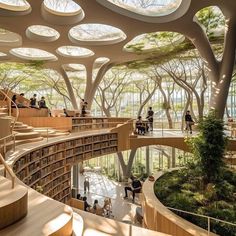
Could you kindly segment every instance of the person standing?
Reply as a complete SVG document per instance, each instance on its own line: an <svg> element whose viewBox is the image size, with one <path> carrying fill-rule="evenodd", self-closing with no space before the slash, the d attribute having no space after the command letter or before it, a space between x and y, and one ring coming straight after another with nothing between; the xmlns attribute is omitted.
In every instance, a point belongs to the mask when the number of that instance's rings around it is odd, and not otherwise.
<svg viewBox="0 0 236 236"><path fill-rule="evenodd" d="M152 107L149 107L147 115L146 119L147 118L148 119L149 127L150 131L153 131L153 119L154 113L152 109Z"/></svg>
<svg viewBox="0 0 236 236"><path fill-rule="evenodd" d="M194 124L194 120L193 122L189 109L186 113L185 118L186 127L185 130L188 131L189 129L191 135L192 133L192 125Z"/></svg>
<svg viewBox="0 0 236 236"><path fill-rule="evenodd" d="M86 194L87 190L89 193L90 184L87 176L84 181L84 194Z"/></svg>

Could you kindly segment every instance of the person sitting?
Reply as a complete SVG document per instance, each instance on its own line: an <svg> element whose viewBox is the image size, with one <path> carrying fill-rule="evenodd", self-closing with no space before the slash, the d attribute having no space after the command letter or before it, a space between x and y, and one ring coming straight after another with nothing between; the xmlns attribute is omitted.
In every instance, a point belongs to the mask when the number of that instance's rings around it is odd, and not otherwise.
<svg viewBox="0 0 236 236"><path fill-rule="evenodd" d="M17 98L16 94L14 94L11 99L11 106L12 108L16 108L17 104Z"/></svg>
<svg viewBox="0 0 236 236"><path fill-rule="evenodd" d="M45 97L41 97L41 99L38 103L40 109L43 108L48 109L48 107L46 105Z"/></svg>
<svg viewBox="0 0 236 236"><path fill-rule="evenodd" d="M86 111L88 103L86 102L84 102L82 106L81 115L83 117L87 116L86 115Z"/></svg>
<svg viewBox="0 0 236 236"><path fill-rule="evenodd" d="M74 117L70 115L69 115L65 107L63 110L63 114L64 113L66 117Z"/></svg>
<svg viewBox="0 0 236 236"><path fill-rule="evenodd" d="M32 108L39 109L39 107L37 105L37 98L36 100L37 94L34 94L32 98L30 98L30 107Z"/></svg>
<svg viewBox="0 0 236 236"><path fill-rule="evenodd" d="M81 194L77 194L77 198L78 200L82 200L82 198Z"/></svg>
<svg viewBox="0 0 236 236"><path fill-rule="evenodd" d="M97 215L103 215L103 209L99 204L97 198L94 202L92 209L93 213Z"/></svg>
<svg viewBox="0 0 236 236"><path fill-rule="evenodd" d="M25 105L25 102L24 93L21 93L17 98L17 107L20 108L27 108L29 107Z"/></svg>
<svg viewBox="0 0 236 236"><path fill-rule="evenodd" d="M136 130L138 134L143 134L144 136L145 132L145 128L143 120L142 122L142 117L140 116L139 115L135 125L136 126Z"/></svg>
<svg viewBox="0 0 236 236"><path fill-rule="evenodd" d="M129 178L133 181L132 182L130 187L126 186L124 189L125 191L125 195L124 199L128 198L128 194L127 191L131 191L132 192L133 202L134 202L135 197L135 193L140 193L142 188L142 184L141 183L138 179L133 176L132 176Z"/></svg>
<svg viewBox="0 0 236 236"><path fill-rule="evenodd" d="M89 213L91 205L89 205L87 201L87 197L84 196L82 199L84 202L84 211L88 211Z"/></svg>

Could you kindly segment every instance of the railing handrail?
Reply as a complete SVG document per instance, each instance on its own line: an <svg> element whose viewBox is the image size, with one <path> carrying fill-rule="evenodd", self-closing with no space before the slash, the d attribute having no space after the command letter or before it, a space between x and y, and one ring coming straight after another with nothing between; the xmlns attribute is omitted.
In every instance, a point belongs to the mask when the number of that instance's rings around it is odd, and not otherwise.
<svg viewBox="0 0 236 236"><path fill-rule="evenodd" d="M7 139L11 137L14 137L15 135L15 133L11 134L2 138L0 138L0 141Z"/></svg>
<svg viewBox="0 0 236 236"><path fill-rule="evenodd" d="M208 219L209 219L217 221L228 224L235 226L236 226L236 224L231 222L226 221L219 219L209 216L204 215L191 212L190 212L183 210L175 208L170 207L166 207L167 209L175 211L184 213L196 216L201 217Z"/></svg>
<svg viewBox="0 0 236 236"><path fill-rule="evenodd" d="M12 184L12 189L14 188L15 184L15 176L12 170L7 164L4 159L1 153L0 154L0 161L4 166L5 170L4 173L4 177L6 177L6 171L7 171L11 178Z"/></svg>
<svg viewBox="0 0 236 236"><path fill-rule="evenodd" d="M18 120L19 114L19 108L18 108L16 103L12 101L12 99L7 95L9 94L5 93L1 88L0 91L5 97L8 97L6 98L10 101L9 108L9 112L10 112L9 116L11 116L11 104L12 102L15 106L16 110L16 117L15 117L11 131L12 132L13 132L15 125L16 121Z"/></svg>

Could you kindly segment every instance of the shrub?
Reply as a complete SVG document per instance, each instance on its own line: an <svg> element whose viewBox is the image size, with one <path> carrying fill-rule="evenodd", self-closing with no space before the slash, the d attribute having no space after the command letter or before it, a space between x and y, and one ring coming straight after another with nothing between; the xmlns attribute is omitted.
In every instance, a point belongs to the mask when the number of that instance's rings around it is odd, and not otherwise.
<svg viewBox="0 0 236 236"><path fill-rule="evenodd" d="M225 151L227 139L224 133L224 125L222 120L216 118L215 112L210 112L208 116L207 116L199 122L199 135L190 141L192 151L193 151L194 155L197 159L203 176L206 184L211 182L214 183L218 181L218 180L222 178L221 173L224 166L223 156Z"/></svg>

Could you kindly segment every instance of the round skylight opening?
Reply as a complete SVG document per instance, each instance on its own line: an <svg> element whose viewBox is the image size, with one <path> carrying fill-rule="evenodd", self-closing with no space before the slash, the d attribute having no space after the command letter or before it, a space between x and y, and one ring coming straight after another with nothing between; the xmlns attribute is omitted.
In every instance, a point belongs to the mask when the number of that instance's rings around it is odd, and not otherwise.
<svg viewBox="0 0 236 236"><path fill-rule="evenodd" d="M54 55L46 51L36 48L24 48L20 47L22 48L14 48L10 50L10 53L15 56L22 59L27 60L40 60L53 61L57 60L57 57Z"/></svg>
<svg viewBox="0 0 236 236"><path fill-rule="evenodd" d="M101 45L112 44L117 43L122 41L127 38L126 37L125 33L121 30L115 27L109 25L101 24L81 24L72 28L69 32L69 36L72 41L75 41L81 43L81 42L86 44Z"/></svg>
<svg viewBox="0 0 236 236"><path fill-rule="evenodd" d="M10 46L17 47L21 45L22 43L22 37L18 34L4 29L0 29L0 46Z"/></svg>
<svg viewBox="0 0 236 236"><path fill-rule="evenodd" d="M44 7L50 12L54 14L63 15L75 15L79 14L82 10L80 6L75 2L71 0L44 0Z"/></svg>
<svg viewBox="0 0 236 236"><path fill-rule="evenodd" d="M94 55L94 52L86 48L74 46L62 46L60 47L56 50L58 54L65 57L69 57L84 58L89 57Z"/></svg>
<svg viewBox="0 0 236 236"><path fill-rule="evenodd" d="M57 40L60 36L59 32L52 28L47 26L39 25L32 25L27 28L26 33L27 37L34 40L43 41L47 41L49 42Z"/></svg>
<svg viewBox="0 0 236 236"><path fill-rule="evenodd" d="M168 15L172 13L178 9L182 2L182 0L132 0L126 1L124 0L106 0L109 2L118 6L119 7L129 11L137 13L141 15L150 16L163 16Z"/></svg>
<svg viewBox="0 0 236 236"><path fill-rule="evenodd" d="M5 10L18 11L25 11L30 9L31 7L29 3L25 0L0 0L0 8L7 9Z"/></svg>
<svg viewBox="0 0 236 236"><path fill-rule="evenodd" d="M138 52L136 53L145 52L151 52L159 50L160 51L164 50L164 51L173 49L174 48L180 44L185 40L185 37L181 34L173 32L167 32L158 32L139 35L137 36L129 42L124 46L124 51L131 52Z"/></svg>

